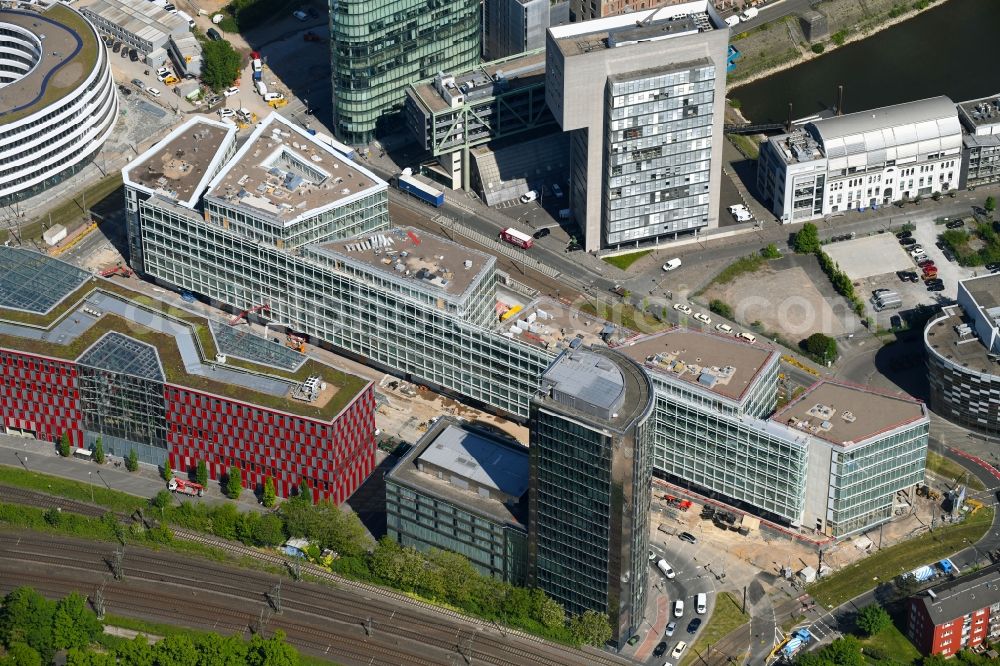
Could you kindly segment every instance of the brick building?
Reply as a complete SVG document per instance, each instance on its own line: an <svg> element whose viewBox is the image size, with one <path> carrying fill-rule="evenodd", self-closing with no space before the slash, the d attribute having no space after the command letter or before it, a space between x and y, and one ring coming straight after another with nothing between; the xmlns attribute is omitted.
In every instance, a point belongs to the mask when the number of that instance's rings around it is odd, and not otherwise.
<svg viewBox="0 0 1000 666"><path fill-rule="evenodd" d="M937 654L949 656L963 650L1000 638L1000 564L994 564L978 571L944 583L909 599L907 617L907 636L924 655Z"/></svg>
<svg viewBox="0 0 1000 666"><path fill-rule="evenodd" d="M305 479L317 499L346 500L373 470L375 463L374 389L371 382L336 370L271 339L249 334L244 328L204 319L188 312L169 312L136 302L131 292L48 257L14 247L0 249L0 431L54 443L66 434L74 448L91 448L99 437L107 454L125 457L134 449L141 463L161 465L168 461L178 474L193 472L199 461L206 461L211 479L218 479L234 466L241 470L245 487L255 489L271 476L279 496L287 496Z"/></svg>

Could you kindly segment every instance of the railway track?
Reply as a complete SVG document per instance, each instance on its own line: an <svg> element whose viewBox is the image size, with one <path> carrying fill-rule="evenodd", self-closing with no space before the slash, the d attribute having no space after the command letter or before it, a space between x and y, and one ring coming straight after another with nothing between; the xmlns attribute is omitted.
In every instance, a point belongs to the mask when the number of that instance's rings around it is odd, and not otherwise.
<svg viewBox="0 0 1000 666"><path fill-rule="evenodd" d="M537 637L412 599L402 594L344 578L308 563L300 563L301 572L333 584L338 593L326 586L319 588L251 570L234 571L231 567L200 561L196 571L205 574L193 582L190 560L177 561L167 553L131 548L125 564L126 573L171 585L189 586L195 582L200 588L247 601L261 601L280 579L284 592L283 607L319 618L349 625L359 625L371 621L383 631L389 629L400 639L453 653L463 645L470 657L499 666L525 666L532 663L547 666L575 666L583 658L596 666L620 666L631 662L594 649L572 650L547 642ZM32 561L49 556L53 565L73 567L81 558L106 569L114 548L109 546L103 559L91 542L75 542L48 536L46 555L35 552L9 553L9 544L0 544L0 556ZM86 503L54 497L38 492L0 485L0 501L52 507L92 516L102 516L107 510ZM290 563L289 559L254 548L180 528L172 528L175 538L211 546L238 557L245 557L284 568ZM252 580L258 588L256 592L248 592L248 585ZM32 539L45 539L47 535L33 534ZM74 556L58 555L72 550Z"/></svg>

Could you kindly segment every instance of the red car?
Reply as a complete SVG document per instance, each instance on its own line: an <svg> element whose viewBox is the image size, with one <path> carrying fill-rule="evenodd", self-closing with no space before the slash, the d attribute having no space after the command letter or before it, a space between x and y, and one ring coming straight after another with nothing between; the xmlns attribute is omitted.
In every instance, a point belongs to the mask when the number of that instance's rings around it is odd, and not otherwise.
<svg viewBox="0 0 1000 666"><path fill-rule="evenodd" d="M918 266L922 268L931 267L935 266L934 261L929 259L922 261L918 263Z"/></svg>
<svg viewBox="0 0 1000 666"><path fill-rule="evenodd" d="M259 60L260 56L259 52L255 51L252 51L250 55L250 59L253 60Z"/></svg>

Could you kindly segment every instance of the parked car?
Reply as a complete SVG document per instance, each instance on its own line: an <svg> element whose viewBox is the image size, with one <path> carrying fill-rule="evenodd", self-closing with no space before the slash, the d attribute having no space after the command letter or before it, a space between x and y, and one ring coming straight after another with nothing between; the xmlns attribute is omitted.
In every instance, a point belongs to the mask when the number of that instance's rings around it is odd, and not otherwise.
<svg viewBox="0 0 1000 666"><path fill-rule="evenodd" d="M662 267L663 271L668 272L674 270L682 265L682 261L678 258L672 258L665 263Z"/></svg>
<svg viewBox="0 0 1000 666"><path fill-rule="evenodd" d="M719 323L715 328L718 332L729 335L733 334L733 328L727 324L723 323Z"/></svg>
<svg viewBox="0 0 1000 666"><path fill-rule="evenodd" d="M218 110L218 114L219 114L221 118L227 118L235 116L235 111L230 108L223 108Z"/></svg>
<svg viewBox="0 0 1000 666"><path fill-rule="evenodd" d="M880 289L876 289L872 292L874 296L877 296L884 293L889 293L893 291L892 289L884 288L878 288Z"/></svg>
<svg viewBox="0 0 1000 666"><path fill-rule="evenodd" d="M227 89L223 92L223 95L228 98L229 97L237 94L240 92L240 88L234 86Z"/></svg>
<svg viewBox="0 0 1000 666"><path fill-rule="evenodd" d="M523 204L535 201L538 197L538 192L534 190L530 190L522 194L519 200Z"/></svg>
<svg viewBox="0 0 1000 666"><path fill-rule="evenodd" d="M641 637L637 634L632 636L628 639L627 644L631 646L634 645L639 642L640 638Z"/></svg>
<svg viewBox="0 0 1000 666"><path fill-rule="evenodd" d="M560 187L556 184L552 184L551 189L554 196L558 198L563 198L563 193Z"/></svg>
<svg viewBox="0 0 1000 666"><path fill-rule="evenodd" d="M694 635L698 630L702 621L701 619L696 617L689 623L686 630L688 634Z"/></svg>
<svg viewBox="0 0 1000 666"><path fill-rule="evenodd" d="M665 629L664 635L668 637L672 637L676 629L677 623L674 621L670 621L667 625ZM1000 492L997 493L1000 495Z"/></svg>
<svg viewBox="0 0 1000 666"><path fill-rule="evenodd" d="M915 272L911 271L898 271L897 275L901 281L908 282L918 282L918 276Z"/></svg>
<svg viewBox="0 0 1000 666"><path fill-rule="evenodd" d="M151 86L146 88L146 91L150 96L155 98L160 96L161 94L159 90L154 87Z"/></svg>
<svg viewBox="0 0 1000 666"><path fill-rule="evenodd" d="M991 271L1000 269L1000 262L993 262L985 264L986 269Z"/></svg>
<svg viewBox="0 0 1000 666"><path fill-rule="evenodd" d="M911 257L916 257L920 255L925 254L924 248L919 245L915 245L910 248L910 253Z"/></svg>
<svg viewBox="0 0 1000 666"><path fill-rule="evenodd" d="M896 234L896 237L900 239L911 238L912 236L912 232L907 230L903 231Z"/></svg>
<svg viewBox="0 0 1000 666"><path fill-rule="evenodd" d="M222 38L221 34L213 28L210 28L206 31L206 35L210 40L215 41L221 40Z"/></svg>
<svg viewBox="0 0 1000 666"><path fill-rule="evenodd" d="M667 642L660 642L654 649L653 656L658 657L662 656L666 652L667 648Z"/></svg>
<svg viewBox="0 0 1000 666"><path fill-rule="evenodd" d="M947 229L955 229L959 228L964 227L964 221L960 219L958 220L954 220L948 221L945 225Z"/></svg>
<svg viewBox="0 0 1000 666"><path fill-rule="evenodd" d="M671 658L678 659L682 654L687 646L687 642L681 641L677 643L677 644L671 654Z"/></svg>
<svg viewBox="0 0 1000 666"><path fill-rule="evenodd" d="M304 22L308 20L308 15L305 11L299 10L293 11L293 17L300 21Z"/></svg>
<svg viewBox="0 0 1000 666"><path fill-rule="evenodd" d="M540 239L550 235L550 229L546 228L542 228L537 231L533 234L533 238Z"/></svg>
<svg viewBox="0 0 1000 666"><path fill-rule="evenodd" d="M711 319L708 315L699 312L694 314L694 318L699 321L707 325L711 324Z"/></svg>
<svg viewBox="0 0 1000 666"><path fill-rule="evenodd" d="M931 267L935 266L934 261L928 258L920 261L918 261L917 265L922 268Z"/></svg>
<svg viewBox="0 0 1000 666"><path fill-rule="evenodd" d="M945 287L943 283L938 283L940 284L935 284L927 287L928 292L938 292L943 291Z"/></svg>
<svg viewBox="0 0 1000 666"><path fill-rule="evenodd" d="M139 56L138 52L135 48L131 48L129 52L129 58L131 62L136 62L139 60Z"/></svg>
<svg viewBox="0 0 1000 666"><path fill-rule="evenodd" d="M122 47L122 43L117 41L113 44L113 45L112 49L113 53L119 53Z"/></svg>
<svg viewBox="0 0 1000 666"><path fill-rule="evenodd" d="M681 532L678 536L679 539L688 543L693 544L697 543L697 538L692 534L688 532Z"/></svg>
<svg viewBox="0 0 1000 666"><path fill-rule="evenodd" d="M673 309L682 313L688 315L692 314L692 309L685 304L678 303L673 306Z"/></svg>
<svg viewBox="0 0 1000 666"><path fill-rule="evenodd" d="M131 80L132 84L141 89L142 89L146 86L145 85L143 81L137 78L135 78Z"/></svg>
<svg viewBox="0 0 1000 666"><path fill-rule="evenodd" d="M275 101L284 99L284 94L275 92L270 92L262 96L265 102Z"/></svg>
<svg viewBox="0 0 1000 666"><path fill-rule="evenodd" d="M909 237L905 237L900 239L899 244L905 247L916 245L917 243L916 239Z"/></svg>

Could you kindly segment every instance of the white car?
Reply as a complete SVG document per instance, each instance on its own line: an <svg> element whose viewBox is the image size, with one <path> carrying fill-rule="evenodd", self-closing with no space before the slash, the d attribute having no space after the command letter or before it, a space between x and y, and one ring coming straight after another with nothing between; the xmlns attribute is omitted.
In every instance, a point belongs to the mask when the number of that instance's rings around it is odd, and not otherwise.
<svg viewBox="0 0 1000 666"><path fill-rule="evenodd" d="M673 306L674 310L681 312L684 314L689 315L692 313L692 309L687 305L680 303L678 303Z"/></svg>
<svg viewBox="0 0 1000 666"><path fill-rule="evenodd" d="M694 314L694 318L699 321L707 325L711 324L711 319L708 315L699 312Z"/></svg>
<svg viewBox="0 0 1000 666"><path fill-rule="evenodd" d="M734 15L726 18L725 21L726 25L730 27L734 27L740 24L740 19L738 15Z"/></svg>
<svg viewBox="0 0 1000 666"><path fill-rule="evenodd" d="M688 643L681 641L677 643L677 644L671 654L671 657L675 659L679 658L686 648Z"/></svg>
<svg viewBox="0 0 1000 666"><path fill-rule="evenodd" d="M563 198L563 193L560 187L556 184L551 184L551 188L553 195L559 198Z"/></svg>
<svg viewBox="0 0 1000 666"><path fill-rule="evenodd" d="M663 270L667 272L674 270L682 265L682 261L678 258L674 258L667 261L662 267Z"/></svg>
<svg viewBox="0 0 1000 666"><path fill-rule="evenodd" d="M161 79L166 77L170 72L169 68L163 66L158 68L156 72L157 76Z"/></svg>
<svg viewBox="0 0 1000 666"><path fill-rule="evenodd" d="M521 194L520 201L522 203L527 203L535 201L538 197L538 193L534 190L530 190L522 195Z"/></svg>
<svg viewBox="0 0 1000 666"><path fill-rule="evenodd" d="M223 93L225 97L229 97L237 94L240 92L240 88L234 86L227 89Z"/></svg>
<svg viewBox="0 0 1000 666"><path fill-rule="evenodd" d="M160 94L161 94L159 90L151 86L150 86L146 88L146 93L155 98L160 96Z"/></svg>
<svg viewBox="0 0 1000 666"><path fill-rule="evenodd" d="M682 617L684 613L684 604L683 600L676 600L674 603L673 613L674 617Z"/></svg>
<svg viewBox="0 0 1000 666"><path fill-rule="evenodd" d="M218 110L218 114L219 114L221 118L227 118L235 116L235 110L228 108L223 108Z"/></svg>
<svg viewBox="0 0 1000 666"><path fill-rule="evenodd" d="M305 11L299 10L293 11L293 17L300 21L304 22L308 20L308 16Z"/></svg>
<svg viewBox="0 0 1000 666"><path fill-rule="evenodd" d="M265 102L280 100L284 99L284 95L282 93L272 92L264 95L263 98Z"/></svg>
<svg viewBox="0 0 1000 666"><path fill-rule="evenodd" d="M657 563L658 568L667 579L671 579L675 578L675 573L671 566L664 559L660 559Z"/></svg>
<svg viewBox="0 0 1000 666"><path fill-rule="evenodd" d="M910 251L911 257L916 257L925 254L925 250L919 245L915 245Z"/></svg>
<svg viewBox="0 0 1000 666"><path fill-rule="evenodd" d="M715 328L718 332L729 335L733 334L733 328L727 324L723 323L719 323Z"/></svg>

